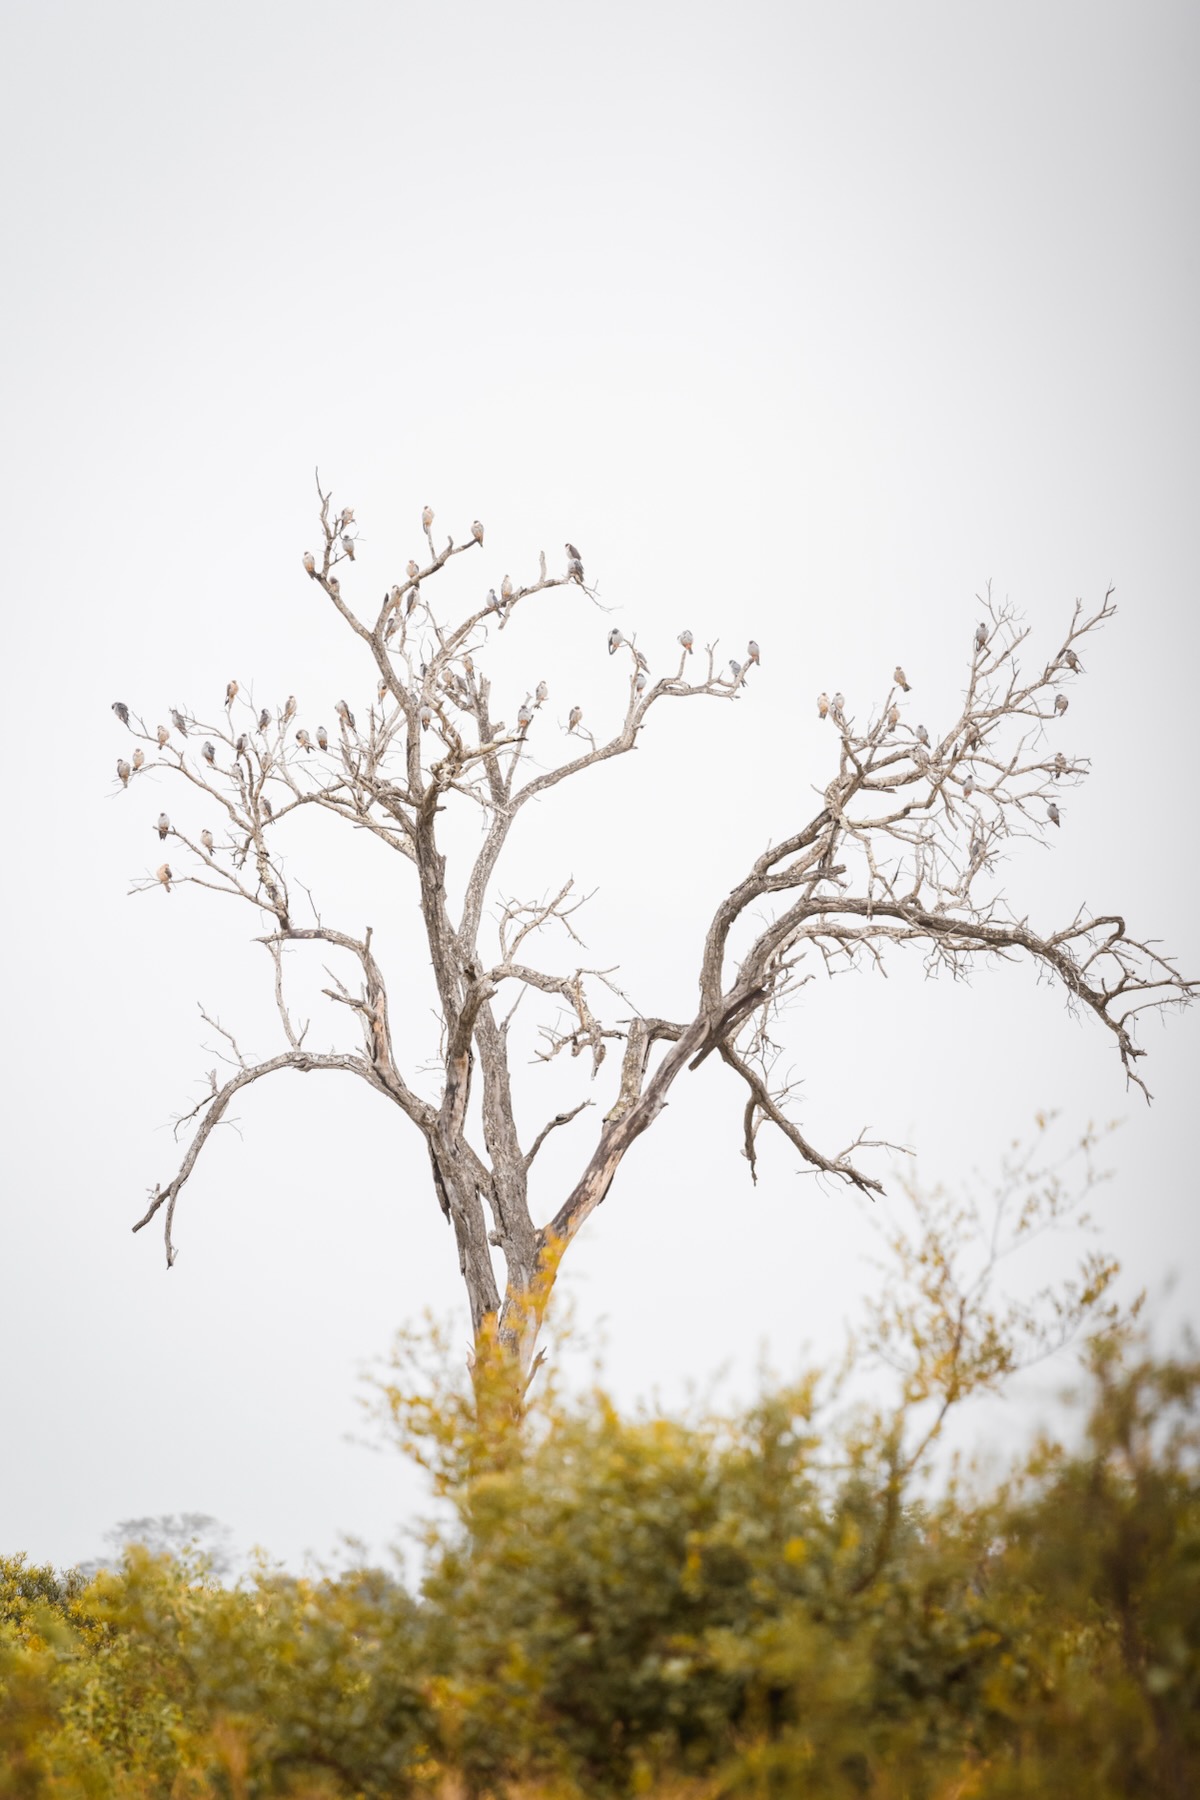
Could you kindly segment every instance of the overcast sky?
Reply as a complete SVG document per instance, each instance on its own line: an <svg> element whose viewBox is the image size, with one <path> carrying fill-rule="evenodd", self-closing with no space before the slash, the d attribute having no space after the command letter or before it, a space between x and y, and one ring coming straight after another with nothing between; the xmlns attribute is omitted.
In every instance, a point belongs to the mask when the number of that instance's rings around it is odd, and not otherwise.
<svg viewBox="0 0 1200 1800"><path fill-rule="evenodd" d="M178 1210L179 1264L166 1273L158 1230L130 1236L148 1188L174 1171L170 1127L213 1063L199 1001L258 1055L275 1050L266 964L249 920L191 890L126 897L159 856L152 826L168 784L116 788L118 696L153 720L180 703L214 716L231 675L261 704L295 692L310 720L371 699L373 677L299 565L314 538L314 464L362 526L350 597L376 596L419 549L422 503L457 537L483 518L488 582L577 542L612 620L572 594L513 630L497 681L616 718L625 688L603 650L610 622L632 631L658 668L683 624L737 652L753 632L764 664L737 706L660 708L638 754L524 818L505 888L534 894L570 875L596 895L580 929L645 1011L677 1015L690 1002L703 920L764 844L806 816L833 767L813 696L838 686L866 707L903 659L930 729L955 715L983 584L1028 616L1033 662L1058 646L1075 596L1095 607L1113 582L1120 615L1087 656L1063 742L1093 764L1051 845L1023 844L997 874L1013 907L1049 927L1080 905L1117 910L1199 972L1191 722L1196 663L1198 10L1189 4L533 4L40 4L7 10L5 463L9 793L1 1334L0 1549L65 1563L93 1554L114 1519L189 1508L293 1562L355 1532L378 1554L410 1513L416 1490L395 1461L353 1444L357 1371L426 1306L467 1323L454 1254L415 1137L364 1089L329 1079L258 1086L209 1149ZM1196 1310L1196 1016L1146 1027L1152 1109L1127 1092L1108 1035L1068 1015L1060 992L1006 967L954 988L899 962L887 982L865 974L808 990L787 1024L805 1130L835 1150L863 1126L913 1147L928 1181L989 1171L1040 1109L1058 1109L1063 1144L1093 1121L1123 1118L1099 1215L1109 1244L1167 1324ZM786 1145L769 1149L756 1190L738 1153L742 1099L713 1064L682 1085L571 1253L568 1285L586 1327L605 1321L618 1391L673 1397L727 1365L746 1382L763 1345L781 1371L832 1352L871 1278L862 1204L799 1177ZM416 919L407 869L354 857L311 875L348 931L374 923L400 963ZM552 1213L592 1139L582 1123L545 1158L537 1216ZM564 1088L527 1074L521 1104L552 1112ZM396 983L429 1023L419 960Z"/></svg>

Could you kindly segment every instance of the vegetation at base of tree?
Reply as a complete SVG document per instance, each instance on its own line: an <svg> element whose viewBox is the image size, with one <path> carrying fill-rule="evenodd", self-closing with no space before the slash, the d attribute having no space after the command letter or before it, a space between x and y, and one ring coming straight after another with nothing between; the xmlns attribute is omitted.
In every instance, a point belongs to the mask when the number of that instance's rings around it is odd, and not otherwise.
<svg viewBox="0 0 1200 1800"><path fill-rule="evenodd" d="M680 1418L623 1412L600 1387L571 1396L550 1378L522 1410L500 1356L492 1408L486 1360L469 1375L435 1354L422 1376L412 1338L377 1391L382 1415L431 1472L439 1509L425 1529L423 1574L416 1592L375 1569L304 1579L263 1566L230 1589L198 1557L128 1548L120 1567L85 1578L0 1558L0 1795L86 1800L417 1795L545 1800L644 1794L668 1800L801 1796L822 1800L1008 1800L1008 1796L1187 1797L1200 1791L1200 1360L1189 1345L1166 1357L1111 1303L1112 1264L1086 1257L1077 1274L1018 1304L996 1290L1006 1254L1078 1212L1078 1194L1029 1168L987 1208L914 1195L916 1232L892 1236L892 1268L852 1353L838 1372L767 1387L751 1406ZM1037 1440L1002 1481L929 1464L948 1417L1078 1330L1084 1342L1079 1441ZM859 1381L874 1362L896 1372L890 1397Z"/></svg>

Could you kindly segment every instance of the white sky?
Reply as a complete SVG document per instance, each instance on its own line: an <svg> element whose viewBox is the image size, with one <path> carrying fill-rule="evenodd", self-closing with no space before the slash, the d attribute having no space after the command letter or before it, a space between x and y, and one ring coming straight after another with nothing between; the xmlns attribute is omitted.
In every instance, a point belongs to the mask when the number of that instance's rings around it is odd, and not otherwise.
<svg viewBox="0 0 1200 1800"><path fill-rule="evenodd" d="M48 4L8 9L5 120L8 349L3 388L10 788L0 1327L0 1547L63 1563L93 1554L117 1517L205 1510L290 1561L351 1531L378 1550L403 1520L415 1490L395 1460L354 1447L356 1370L426 1305L465 1320L454 1255L415 1137L364 1089L322 1078L256 1087L183 1195L169 1276L157 1231L129 1236L148 1187L174 1171L169 1126L211 1063L199 1000L258 1054L273 1051L266 962L242 916L190 890L126 899L130 878L155 867L164 783L114 793L117 696L154 720L180 702L214 716L230 675L272 706L294 690L309 721L370 698L371 675L299 566L314 530L313 464L356 509L364 537L350 597L377 595L416 549L422 502L457 536L483 518L488 582L574 540L616 621L660 664L680 627L764 646L761 676L738 707L661 708L639 753L523 821L505 889L534 893L570 874L597 893L583 930L647 1012L687 1007L703 920L761 846L805 817L831 766L812 700L822 685L870 703L902 658L930 728L954 710L983 582L1029 615L1038 655L1057 645L1076 594L1097 605L1111 580L1121 609L1074 692L1064 743L1094 763L1049 851L1025 845L1002 871L1009 897L1037 923L1063 923L1078 903L1117 909L1199 971L1189 723L1196 656L1197 10L1182 5L564 5ZM1063 1136L1123 1116L1102 1213L1109 1242L1167 1319L1196 1309L1195 1016L1146 1031L1153 1110L1125 1092L1115 1050L1024 971L992 971L955 990L903 967L807 991L789 1026L808 1135L837 1149L864 1123L915 1147L930 1180L990 1167L1040 1107L1061 1109ZM794 1154L773 1146L754 1191L738 1152L742 1096L710 1062L635 1150L567 1266L583 1324L607 1319L610 1373L625 1396L751 1368L763 1343L780 1368L832 1350L868 1281L862 1207L796 1178ZM546 674L557 717L578 697L597 721L625 692L602 647L609 621L576 596L549 602L503 645L513 699ZM415 918L407 873L357 850L319 878L332 916L401 949ZM538 1217L549 1216L593 1139L582 1121L545 1156ZM414 1041L429 1025L416 971L395 985L412 996Z"/></svg>

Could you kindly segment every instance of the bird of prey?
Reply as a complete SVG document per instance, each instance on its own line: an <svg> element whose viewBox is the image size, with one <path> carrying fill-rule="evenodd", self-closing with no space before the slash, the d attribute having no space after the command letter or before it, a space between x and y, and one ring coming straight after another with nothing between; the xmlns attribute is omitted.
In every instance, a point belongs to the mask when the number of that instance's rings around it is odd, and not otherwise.
<svg viewBox="0 0 1200 1800"><path fill-rule="evenodd" d="M584 578L584 570L581 555L577 548L570 543L566 543L565 548L567 559L567 576L582 585Z"/></svg>
<svg viewBox="0 0 1200 1800"><path fill-rule="evenodd" d="M894 682L906 693L910 690L910 685L905 675L903 668L899 664L894 668L893 678Z"/></svg>
<svg viewBox="0 0 1200 1800"><path fill-rule="evenodd" d="M123 788L127 788L131 773L131 768L129 762L122 758L117 761L117 772Z"/></svg>
<svg viewBox="0 0 1200 1800"><path fill-rule="evenodd" d="M830 704L830 710L837 721L841 722L844 714L845 696L841 691L836 691Z"/></svg>
<svg viewBox="0 0 1200 1800"><path fill-rule="evenodd" d="M428 703L423 703L419 710L419 717L421 728L424 732L428 730L432 721L433 714L431 705Z"/></svg>
<svg viewBox="0 0 1200 1800"><path fill-rule="evenodd" d="M608 650L610 655L614 654L615 652L625 641L622 634L619 629L614 627L610 632L608 636Z"/></svg>
<svg viewBox="0 0 1200 1800"><path fill-rule="evenodd" d="M156 734L158 745L160 749L166 746L169 736L169 732L165 726L159 724L156 729Z"/></svg>
<svg viewBox="0 0 1200 1800"><path fill-rule="evenodd" d="M121 723L127 727L129 726L129 713L127 705L123 701L112 702L112 709Z"/></svg>
<svg viewBox="0 0 1200 1800"><path fill-rule="evenodd" d="M164 841L170 829L170 823L169 818L166 812L162 811L158 817L157 826L157 830L161 841Z"/></svg>
<svg viewBox="0 0 1200 1800"><path fill-rule="evenodd" d="M211 742L206 740L203 745L202 750L202 755L205 761L211 766L215 766L216 758L215 746Z"/></svg>
<svg viewBox="0 0 1200 1800"><path fill-rule="evenodd" d="M1067 760L1064 753L1061 750L1056 753L1054 764L1054 778L1057 779L1067 770Z"/></svg>
<svg viewBox="0 0 1200 1800"><path fill-rule="evenodd" d="M214 841L211 831L206 828L201 831L200 836L202 845L206 853L210 856L214 853Z"/></svg>
<svg viewBox="0 0 1200 1800"><path fill-rule="evenodd" d="M889 725L893 730L897 726L900 720L900 710L898 705L894 702L889 709L888 716Z"/></svg>
<svg viewBox="0 0 1200 1800"><path fill-rule="evenodd" d="M683 648L686 654L692 654L694 647L694 635L690 629L686 628L679 634L677 641Z"/></svg>
<svg viewBox="0 0 1200 1800"><path fill-rule="evenodd" d="M306 550L303 554L303 566L310 577L315 577L316 573L315 559L311 551Z"/></svg>
<svg viewBox="0 0 1200 1800"><path fill-rule="evenodd" d="M343 533L340 540L342 551L351 561L355 560L355 551L354 540L347 534Z"/></svg>
<svg viewBox="0 0 1200 1800"><path fill-rule="evenodd" d="M1060 816L1058 807L1055 801L1051 800L1048 804L1047 809L1048 817L1051 823L1060 828Z"/></svg>
<svg viewBox="0 0 1200 1800"><path fill-rule="evenodd" d="M400 606L402 599L402 591L398 584L393 584L387 598L392 608L396 609Z"/></svg>
<svg viewBox="0 0 1200 1800"><path fill-rule="evenodd" d="M748 661L747 666L751 664L760 665L760 652L758 642L752 639L748 641L747 652Z"/></svg>
<svg viewBox="0 0 1200 1800"><path fill-rule="evenodd" d="M355 730L355 719L345 700L341 699L337 702L335 710L342 723L351 730Z"/></svg>
<svg viewBox="0 0 1200 1800"><path fill-rule="evenodd" d="M581 552L572 543L568 542L564 546L568 559L575 561L582 561Z"/></svg>
<svg viewBox="0 0 1200 1800"><path fill-rule="evenodd" d="M434 518L434 513L432 508L427 504L423 507L421 519L423 529L428 533L432 525Z"/></svg>
<svg viewBox="0 0 1200 1800"><path fill-rule="evenodd" d="M328 749L328 735L325 727L321 724L317 729L317 743L320 750L324 751Z"/></svg>
<svg viewBox="0 0 1200 1800"><path fill-rule="evenodd" d="M548 698L548 683L543 679L538 682L535 694L535 702L539 708Z"/></svg>
<svg viewBox="0 0 1200 1800"><path fill-rule="evenodd" d="M506 573L503 578L500 591L501 599L505 604L512 600L514 593L514 587L509 575Z"/></svg>
<svg viewBox="0 0 1200 1800"><path fill-rule="evenodd" d="M534 716L533 711L526 700L521 706L518 713L518 726L520 734L524 735L532 721Z"/></svg>
<svg viewBox="0 0 1200 1800"><path fill-rule="evenodd" d="M830 711L830 700L828 695L824 690L817 696L817 702L819 719L824 720L828 715Z"/></svg>
<svg viewBox="0 0 1200 1800"><path fill-rule="evenodd" d="M299 743L306 753L311 753L312 748L312 744L310 736L306 729L300 727L295 734L297 743Z"/></svg>
<svg viewBox="0 0 1200 1800"><path fill-rule="evenodd" d="M489 588L486 601L486 610L491 611L496 611L501 609L501 603L494 588Z"/></svg>
<svg viewBox="0 0 1200 1800"><path fill-rule="evenodd" d="M288 724L294 717L298 709L298 703L295 695L289 695L285 704L282 721L284 725Z"/></svg>
<svg viewBox="0 0 1200 1800"><path fill-rule="evenodd" d="M239 685L236 679L231 679L227 685L225 702L227 710L231 707L236 697L239 690Z"/></svg>
<svg viewBox="0 0 1200 1800"><path fill-rule="evenodd" d="M1054 707L1055 714L1060 716L1068 710L1069 702L1067 696L1061 693L1056 696Z"/></svg>
<svg viewBox="0 0 1200 1800"><path fill-rule="evenodd" d="M575 731L581 722L583 714L582 708L577 705L571 708L568 721L568 731L572 732Z"/></svg>
<svg viewBox="0 0 1200 1800"><path fill-rule="evenodd" d="M482 545L484 540L484 525L477 519L472 522L471 531L472 537L476 543Z"/></svg>
<svg viewBox="0 0 1200 1800"><path fill-rule="evenodd" d="M1073 672L1082 673L1082 666L1076 654L1072 648L1067 648L1063 653L1062 659Z"/></svg>
<svg viewBox="0 0 1200 1800"><path fill-rule="evenodd" d="M647 674L643 669L639 669L634 680L634 689L639 694L643 693L647 684Z"/></svg>
<svg viewBox="0 0 1200 1800"><path fill-rule="evenodd" d="M164 862L156 872L156 878L164 887L168 894L171 890L172 873L168 863Z"/></svg>
<svg viewBox="0 0 1200 1800"><path fill-rule="evenodd" d="M173 724L180 734L186 737L188 735L186 722L182 714L177 709L171 708L170 715Z"/></svg>
<svg viewBox="0 0 1200 1800"><path fill-rule="evenodd" d="M963 779L962 788L963 800L969 800L974 790L975 783L973 773L969 770Z"/></svg>
<svg viewBox="0 0 1200 1800"><path fill-rule="evenodd" d="M919 724L916 728L916 740L926 748L930 747L930 739L926 728L923 724Z"/></svg>
<svg viewBox="0 0 1200 1800"><path fill-rule="evenodd" d="M377 698L381 704L384 702L389 691L389 685L386 678L381 678L378 683L377 688Z"/></svg>
<svg viewBox="0 0 1200 1800"><path fill-rule="evenodd" d="M248 740L246 734L241 733L235 743L235 755L239 757L247 753L248 747Z"/></svg>
<svg viewBox="0 0 1200 1800"><path fill-rule="evenodd" d="M272 802L265 794L260 797L262 810L265 816L268 821L272 820L274 816Z"/></svg>
<svg viewBox="0 0 1200 1800"><path fill-rule="evenodd" d="M988 635L988 630L986 622L982 621L977 625L975 636L975 649L982 650L986 647Z"/></svg>
<svg viewBox="0 0 1200 1800"><path fill-rule="evenodd" d="M729 666L732 673L732 679L735 685L743 673L743 665L735 659L730 659Z"/></svg>
<svg viewBox="0 0 1200 1800"><path fill-rule="evenodd" d="M132 768L135 773L144 766L145 759L145 755L142 749L139 747L134 750L132 757Z"/></svg>
<svg viewBox="0 0 1200 1800"><path fill-rule="evenodd" d="M463 657L462 664L465 674L469 677L473 677L475 672L475 666L472 657L468 654Z"/></svg>
<svg viewBox="0 0 1200 1800"><path fill-rule="evenodd" d="M344 530L350 524L354 522L355 516L354 509L349 506L344 506L341 512L339 522L340 528Z"/></svg>

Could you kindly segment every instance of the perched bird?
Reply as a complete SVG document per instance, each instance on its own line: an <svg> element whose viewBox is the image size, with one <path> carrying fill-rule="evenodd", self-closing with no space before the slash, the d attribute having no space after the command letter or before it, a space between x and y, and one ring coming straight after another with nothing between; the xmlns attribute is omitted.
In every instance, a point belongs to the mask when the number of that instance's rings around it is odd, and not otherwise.
<svg viewBox="0 0 1200 1800"><path fill-rule="evenodd" d="M894 668L893 678L894 682L906 693L910 690L910 685L905 675L903 668L899 664Z"/></svg>
<svg viewBox="0 0 1200 1800"><path fill-rule="evenodd" d="M827 717L830 711L830 700L828 694L823 691L817 696L818 714L820 719L823 720Z"/></svg>
<svg viewBox="0 0 1200 1800"><path fill-rule="evenodd" d="M178 731L185 737L188 735L186 722L182 714L177 709L171 708L170 715L173 724Z"/></svg>
<svg viewBox="0 0 1200 1800"><path fill-rule="evenodd" d="M129 713L127 705L123 701L112 702L112 709L121 723L127 727L129 726Z"/></svg>
<svg viewBox="0 0 1200 1800"><path fill-rule="evenodd" d="M164 841L170 830L170 823L169 818L166 812L162 811L158 817L157 826L157 830L161 841Z"/></svg>
<svg viewBox="0 0 1200 1800"><path fill-rule="evenodd" d="M462 665L465 673L468 678L473 677L475 672L475 665L471 656L468 654L462 658Z"/></svg>
<svg viewBox="0 0 1200 1800"><path fill-rule="evenodd" d="M518 726L520 734L524 735L535 716L527 701L522 703L518 713Z"/></svg>
<svg viewBox="0 0 1200 1800"><path fill-rule="evenodd" d="M340 527L344 530L350 523L354 522L355 515L354 510L351 506L344 506L341 512L339 521Z"/></svg>
<svg viewBox="0 0 1200 1800"><path fill-rule="evenodd" d="M377 688L377 697L381 705L386 699L389 689L389 685L386 678L381 678L378 683Z"/></svg>
<svg viewBox="0 0 1200 1800"><path fill-rule="evenodd" d="M973 773L969 770L963 779L962 788L963 800L969 800L974 790L975 783Z"/></svg>
<svg viewBox="0 0 1200 1800"><path fill-rule="evenodd" d="M486 609L489 611L497 611L501 609L501 603L494 588L489 588L486 601Z"/></svg>
<svg viewBox="0 0 1200 1800"><path fill-rule="evenodd" d="M340 594L340 584L338 578L331 574L328 578L328 587L335 596Z"/></svg>
<svg viewBox="0 0 1200 1800"><path fill-rule="evenodd" d="M144 766L145 759L145 755L142 749L139 747L134 750L132 757L132 768L135 773Z"/></svg>
<svg viewBox="0 0 1200 1800"><path fill-rule="evenodd" d="M117 760L117 773L123 787L127 789L131 773L131 768L129 762L122 758Z"/></svg>
<svg viewBox="0 0 1200 1800"><path fill-rule="evenodd" d="M423 508L421 518L423 529L428 533L432 525L434 518L434 513L432 508L427 503Z"/></svg>
<svg viewBox="0 0 1200 1800"><path fill-rule="evenodd" d="M340 542L343 553L350 560L355 560L355 548L354 541L348 534L344 533L341 537Z"/></svg>
<svg viewBox="0 0 1200 1800"><path fill-rule="evenodd" d="M548 683L543 679L538 682L535 692L535 702L538 707L545 703L548 697Z"/></svg>
<svg viewBox="0 0 1200 1800"><path fill-rule="evenodd" d="M986 622L981 621L977 626L975 634L975 646L976 650L982 650L986 647L988 635L988 630Z"/></svg>
<svg viewBox="0 0 1200 1800"><path fill-rule="evenodd" d="M168 863L164 862L156 872L156 878L164 887L169 894L171 886L172 873Z"/></svg>
<svg viewBox="0 0 1200 1800"><path fill-rule="evenodd" d="M568 731L572 732L575 731L581 722L583 714L582 708L577 705L571 708L568 721Z"/></svg>
<svg viewBox="0 0 1200 1800"><path fill-rule="evenodd" d="M260 797L262 810L265 816L268 821L272 820L274 815L272 802L265 794Z"/></svg>
<svg viewBox="0 0 1200 1800"><path fill-rule="evenodd" d="M297 741L306 753L311 753L312 748L312 744L310 736L307 730L303 728L299 728L296 732L295 736Z"/></svg>
<svg viewBox="0 0 1200 1800"><path fill-rule="evenodd" d="M271 722L269 710L264 706L260 711L258 718L257 725L258 730L262 733L266 733L270 726Z"/></svg>
<svg viewBox="0 0 1200 1800"><path fill-rule="evenodd" d="M337 702L335 709L339 718L345 726L352 730L355 730L355 719L346 702L343 698Z"/></svg>
<svg viewBox="0 0 1200 1800"><path fill-rule="evenodd" d="M310 577L315 577L316 573L315 559L311 551L306 550L303 554L303 566Z"/></svg>
<svg viewBox="0 0 1200 1800"><path fill-rule="evenodd" d="M1067 696L1061 693L1056 696L1054 707L1055 714L1061 716L1068 710L1069 701Z"/></svg>
<svg viewBox="0 0 1200 1800"><path fill-rule="evenodd" d="M677 641L683 648L686 654L692 654L694 647L694 635L690 629L685 628L679 635Z"/></svg>
<svg viewBox="0 0 1200 1800"><path fill-rule="evenodd" d="M406 573L410 581L414 581L418 579L420 572L419 564L413 559L409 559L406 568Z"/></svg>
<svg viewBox="0 0 1200 1800"><path fill-rule="evenodd" d="M419 717L421 728L424 732L428 730L432 721L433 715L432 708L429 703L423 703L419 710Z"/></svg>
<svg viewBox="0 0 1200 1800"><path fill-rule="evenodd" d="M741 663L735 659L730 659L729 666L732 673L732 680L736 683L740 678L743 671L743 667Z"/></svg>
<svg viewBox="0 0 1200 1800"><path fill-rule="evenodd" d="M634 678L634 688L636 693L640 694L644 692L647 684L647 673L640 668Z"/></svg>
<svg viewBox="0 0 1200 1800"><path fill-rule="evenodd" d="M889 709L888 716L888 720L890 728L895 729L900 720L900 710L897 704L893 703Z"/></svg>
<svg viewBox="0 0 1200 1800"><path fill-rule="evenodd" d="M567 576L582 585L584 578L584 571L582 559L579 550L568 542L565 546L567 558Z"/></svg>
<svg viewBox="0 0 1200 1800"><path fill-rule="evenodd" d="M1064 753L1060 750L1056 754L1054 762L1054 778L1057 779L1067 770L1067 760Z"/></svg>
<svg viewBox="0 0 1200 1800"><path fill-rule="evenodd" d="M324 751L328 749L328 735L325 727L321 724L317 729L317 743L320 750Z"/></svg>
<svg viewBox="0 0 1200 1800"><path fill-rule="evenodd" d="M836 691L830 705L830 710L837 721L842 722L844 716L845 696L841 691Z"/></svg>
<svg viewBox="0 0 1200 1800"><path fill-rule="evenodd" d="M156 729L157 742L160 749L166 746L169 738L169 732L165 726L159 724Z"/></svg>
<svg viewBox="0 0 1200 1800"><path fill-rule="evenodd" d="M403 596L402 591L398 584L393 584L388 595L388 601L393 609L398 609L401 603Z"/></svg>
<svg viewBox="0 0 1200 1800"><path fill-rule="evenodd" d="M235 744L235 755L240 757L248 752L248 740L245 733L240 733Z"/></svg>
<svg viewBox="0 0 1200 1800"><path fill-rule="evenodd" d="M748 643L747 650L748 664L760 665L760 652L758 643L752 639Z"/></svg>
<svg viewBox="0 0 1200 1800"><path fill-rule="evenodd" d="M472 522L471 531L472 537L476 543L482 545L484 540L484 525L477 519Z"/></svg>
<svg viewBox="0 0 1200 1800"><path fill-rule="evenodd" d="M227 709L231 708L239 690L239 685L236 679L232 679L227 684L225 705Z"/></svg>
<svg viewBox="0 0 1200 1800"><path fill-rule="evenodd" d="M1062 659L1073 672L1082 673L1082 666L1075 651L1068 647L1063 653Z"/></svg>
<svg viewBox="0 0 1200 1800"><path fill-rule="evenodd" d="M282 723L286 725L294 718L298 709L298 703L295 695L289 695L285 704L283 715Z"/></svg>
<svg viewBox="0 0 1200 1800"><path fill-rule="evenodd" d="M976 864L982 860L986 851L986 842L982 836L973 833L970 844L969 851L972 864Z"/></svg>
<svg viewBox="0 0 1200 1800"><path fill-rule="evenodd" d="M916 740L926 748L930 747L930 739L926 728L923 724L919 724L916 728Z"/></svg>
<svg viewBox="0 0 1200 1800"><path fill-rule="evenodd" d="M509 575L506 573L503 578L500 592L502 601L506 604L512 600L514 593L514 587Z"/></svg>
<svg viewBox="0 0 1200 1800"><path fill-rule="evenodd" d="M1048 803L1047 809L1048 817L1051 823L1058 827L1061 825L1059 810L1056 802L1052 800Z"/></svg>
<svg viewBox="0 0 1200 1800"><path fill-rule="evenodd" d="M200 839L203 847L206 853L211 856L214 852L214 841L211 831L206 828L200 832Z"/></svg>
<svg viewBox="0 0 1200 1800"><path fill-rule="evenodd" d="M619 629L614 627L610 632L608 636L608 650L610 655L614 654L615 652L625 641L622 634Z"/></svg>
<svg viewBox="0 0 1200 1800"><path fill-rule="evenodd" d="M211 766L215 766L216 758L215 746L211 742L206 740L203 745L202 750L202 755L205 761Z"/></svg>

